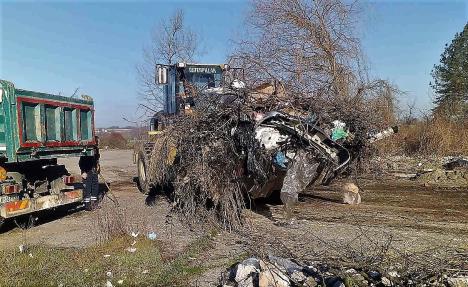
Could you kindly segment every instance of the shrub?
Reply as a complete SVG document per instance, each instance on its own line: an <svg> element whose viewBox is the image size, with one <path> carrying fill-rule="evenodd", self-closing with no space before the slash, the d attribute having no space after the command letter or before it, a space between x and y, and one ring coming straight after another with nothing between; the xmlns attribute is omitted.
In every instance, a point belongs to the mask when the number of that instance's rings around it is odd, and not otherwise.
<svg viewBox="0 0 468 287"><path fill-rule="evenodd" d="M454 121L443 116L435 115L434 117L417 120L400 124L399 133L393 137L388 138L377 144L377 148L380 154L396 154L412 156L413 155L426 155L449 156L468 154L468 139L465 134L468 134L468 121Z"/></svg>

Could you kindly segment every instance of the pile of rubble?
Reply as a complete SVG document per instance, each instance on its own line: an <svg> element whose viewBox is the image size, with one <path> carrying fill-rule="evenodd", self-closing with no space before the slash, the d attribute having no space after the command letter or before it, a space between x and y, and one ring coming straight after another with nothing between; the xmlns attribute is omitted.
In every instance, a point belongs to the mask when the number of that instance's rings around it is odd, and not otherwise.
<svg viewBox="0 0 468 287"><path fill-rule="evenodd" d="M253 257L236 264L225 273L222 278L219 286L226 287L285 287L294 286L313 287L318 286L335 287L358 286L435 286L468 287L468 276L458 275L453 277L446 275L436 277L424 284L420 284L408 278L402 278L397 271L380 272L376 270L364 270L349 268L333 268L325 264L314 262L309 265L301 265L291 260L274 256L268 256L267 260L258 259Z"/></svg>
<svg viewBox="0 0 468 287"><path fill-rule="evenodd" d="M416 176L417 180L425 184L448 184L460 186L468 186L468 170L451 170L439 169L435 169L432 171L423 173Z"/></svg>
<svg viewBox="0 0 468 287"><path fill-rule="evenodd" d="M462 186L468 186L468 158L464 157L448 157L443 159L442 168L436 168L431 171L423 173L419 175L418 179L426 183L451 183L456 184Z"/></svg>
<svg viewBox="0 0 468 287"><path fill-rule="evenodd" d="M273 105L259 104L248 90L224 87L197 91L194 111L175 116L169 116L161 121L170 123L163 133L158 135L153 147L148 177L154 185L171 191L175 204L175 209L189 219L213 217L226 228L234 229L241 224L241 211L252 199L269 198L275 191L279 191L281 200L287 210L298 201L298 195L307 188L319 185L327 185L340 176L349 175L349 167L354 160L359 157L368 144L394 134L398 129L394 126L378 133L369 134L369 122L352 115L345 116L339 112L318 114L310 104L297 105L289 101L284 102L278 101ZM344 203L360 204L359 188L351 182L343 187Z"/></svg>
<svg viewBox="0 0 468 287"><path fill-rule="evenodd" d="M446 157L442 158L438 157L428 158L424 158L397 156L383 158L377 157L372 160L373 166L377 166L379 170L374 170L378 173L385 175L389 175L397 178L404 179L413 180L421 184L430 185L434 184L439 185L443 185L464 186L468 185L468 157L459 156L457 157Z"/></svg>

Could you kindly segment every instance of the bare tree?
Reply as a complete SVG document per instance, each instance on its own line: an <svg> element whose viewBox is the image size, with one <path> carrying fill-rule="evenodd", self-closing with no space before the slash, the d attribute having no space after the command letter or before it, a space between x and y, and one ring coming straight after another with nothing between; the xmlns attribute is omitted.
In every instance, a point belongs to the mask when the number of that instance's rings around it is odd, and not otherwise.
<svg viewBox="0 0 468 287"><path fill-rule="evenodd" d="M381 125L383 117L378 113L378 106L394 104L393 95L398 91L384 80L369 80L359 38L356 35L356 25L360 10L357 1L328 0L253 0L251 11L247 18L247 38L241 40L231 60L246 69L246 79L251 86L273 79L283 83L287 96L279 104L317 112L330 119L339 118L346 121L357 129L366 131L360 127L372 125L376 128ZM381 98L374 103L369 103L377 98Z"/></svg>
<svg viewBox="0 0 468 287"><path fill-rule="evenodd" d="M196 33L184 25L184 14L183 10L176 10L174 14L168 19L162 20L157 27L153 30L151 43L149 47L145 47L143 51L143 62L137 68L140 84L140 93L143 98L143 102L140 106L144 108L145 112L153 113L159 110L164 104L164 100L162 97L161 88L154 83L155 68L157 64L173 64L177 62L188 62L193 60L198 51L198 37Z"/></svg>

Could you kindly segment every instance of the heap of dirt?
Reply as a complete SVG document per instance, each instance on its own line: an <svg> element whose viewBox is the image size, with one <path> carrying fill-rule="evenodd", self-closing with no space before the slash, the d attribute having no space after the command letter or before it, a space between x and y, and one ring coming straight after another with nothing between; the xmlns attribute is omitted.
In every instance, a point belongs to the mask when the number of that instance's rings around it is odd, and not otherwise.
<svg viewBox="0 0 468 287"><path fill-rule="evenodd" d="M453 170L436 169L432 171L422 174L417 177L417 181L424 183L431 184L450 184L458 186L468 186L468 170L461 170L463 169Z"/></svg>

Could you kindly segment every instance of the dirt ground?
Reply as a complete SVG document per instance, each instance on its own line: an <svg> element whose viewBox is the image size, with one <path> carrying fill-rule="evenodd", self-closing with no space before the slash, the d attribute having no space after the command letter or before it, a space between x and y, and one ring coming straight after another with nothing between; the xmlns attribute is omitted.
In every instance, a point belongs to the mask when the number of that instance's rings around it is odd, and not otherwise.
<svg viewBox="0 0 468 287"><path fill-rule="evenodd" d="M24 230L18 228L14 222L7 222L0 235L0 248L7 248L16 247L21 244L42 244L57 247L83 247L95 244L104 236L100 222L105 221L107 217L114 216L114 210L118 210L126 216L123 223L128 231L142 234L153 231L157 233L158 237L174 244L173 237L178 239L175 243L189 241L201 234L183 227L176 221L167 216L170 206L167 201L158 199L151 206L147 204L148 197L140 193L134 181L136 169L133 163L132 150L107 150L102 152L100 163L103 177L100 181L102 188L106 189L102 183L106 180L111 190L104 197L102 208L93 212L84 211L81 205L47 212L37 215L37 221L34 227ZM64 164L69 172L75 175L79 175L78 158L59 159L59 163ZM115 197L118 203L118 207L114 204ZM180 251L183 246L179 246Z"/></svg>
<svg viewBox="0 0 468 287"><path fill-rule="evenodd" d="M314 260L318 257L346 257L350 244L357 248L364 246L376 249L389 241L398 249L407 252L414 252L441 247L449 247L466 252L468 248L468 187L446 188L427 187L409 181L400 182L391 179L379 182L368 180L363 182L362 204L355 206L341 204L341 194L333 187L308 191L300 196L300 202L293 211L293 218L286 218L282 206L271 203L256 203L251 210L245 212L248 223L241 234L221 232L214 236L214 249L197 259L206 269L205 275L195 279L193 285L206 286L216 283L221 272L236 260L255 249L260 244L262 252L293 256L298 258ZM117 208L110 198L117 198L120 212L125 215L125 227L128 231L143 234L154 231L169 253L181 252L188 243L211 231L184 225L170 215L171 204L161 198L157 199L149 198L139 192L135 183L136 169L132 159L132 151L102 151L101 166L103 175L110 185L110 191L105 198L101 209L91 212L84 211L78 206L38 215L36 226L26 230L18 229L12 221L0 231L0 249L17 248L21 244L42 244L55 247L81 247L96 244L103 238L102 222L112 217L111 211ZM60 160L71 173L78 174L77 159Z"/></svg>
<svg viewBox="0 0 468 287"><path fill-rule="evenodd" d="M408 252L420 252L425 250L449 247L456 249L468 250L468 189L447 190L427 189L422 187L399 185L395 187L389 184L376 184L364 186L365 191L362 195L362 204L355 206L341 204L341 196L338 192L331 190L315 190L301 196L300 203L294 210L294 219L285 224L284 213L281 206L270 206L264 207L256 213L249 213L252 220L253 232L260 234L268 230L268 238L274 238L278 245L283 245L294 258L315 259L323 256L332 257L344 257L347 251L347 245L353 244L356 249L372 250L391 241L393 248Z"/></svg>

